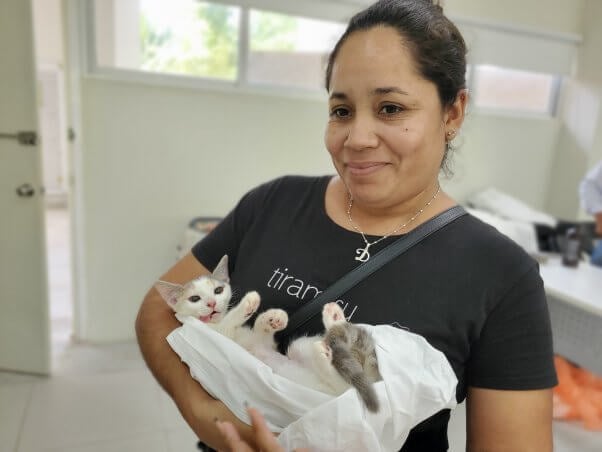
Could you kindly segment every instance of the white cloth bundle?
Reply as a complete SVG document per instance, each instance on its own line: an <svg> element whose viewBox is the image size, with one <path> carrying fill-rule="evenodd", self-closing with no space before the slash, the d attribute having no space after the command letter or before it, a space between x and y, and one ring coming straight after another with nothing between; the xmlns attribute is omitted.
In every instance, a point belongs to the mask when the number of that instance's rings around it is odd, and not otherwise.
<svg viewBox="0 0 602 452"><path fill-rule="evenodd" d="M245 402L263 413L272 431L280 433L279 441L287 451L297 447L309 447L313 450L330 451L397 451L402 447L412 427L441 410L455 407L457 379L445 356L420 336L388 325L361 325L370 331L375 341L379 368L383 379L374 385L381 405L378 413L369 413L354 388L337 397L313 390L275 374L272 369L257 359L237 344L213 330L197 319L190 317L183 319L183 325L172 332L167 339L172 348L189 367L191 374L211 395L220 400L243 422L250 423L245 406Z"/></svg>

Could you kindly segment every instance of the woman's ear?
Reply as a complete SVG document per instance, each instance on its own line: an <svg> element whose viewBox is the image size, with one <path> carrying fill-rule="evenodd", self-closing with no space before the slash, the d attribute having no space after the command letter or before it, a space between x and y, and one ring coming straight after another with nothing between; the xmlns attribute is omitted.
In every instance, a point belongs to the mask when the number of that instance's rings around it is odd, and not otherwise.
<svg viewBox="0 0 602 452"><path fill-rule="evenodd" d="M464 120L469 97L467 89L463 89L458 92L455 100L451 106L447 107L444 116L444 126L446 131L452 130L456 131L460 130Z"/></svg>

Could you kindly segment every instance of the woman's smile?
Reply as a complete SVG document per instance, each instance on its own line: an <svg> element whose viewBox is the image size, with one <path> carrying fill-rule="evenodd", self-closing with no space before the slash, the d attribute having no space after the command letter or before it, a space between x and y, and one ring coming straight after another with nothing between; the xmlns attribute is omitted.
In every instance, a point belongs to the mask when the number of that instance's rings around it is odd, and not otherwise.
<svg viewBox="0 0 602 452"><path fill-rule="evenodd" d="M354 176L366 176L371 175L386 167L389 164L385 162L349 162L345 164L345 166L350 174Z"/></svg>

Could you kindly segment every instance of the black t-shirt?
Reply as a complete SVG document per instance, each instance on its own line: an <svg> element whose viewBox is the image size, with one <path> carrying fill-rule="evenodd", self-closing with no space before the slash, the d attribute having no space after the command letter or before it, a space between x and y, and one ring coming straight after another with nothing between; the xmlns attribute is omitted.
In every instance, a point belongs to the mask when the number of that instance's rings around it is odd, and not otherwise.
<svg viewBox="0 0 602 452"><path fill-rule="evenodd" d="M537 264L516 244L494 228L467 214L433 234L395 260L387 264L341 297L339 301L351 322L374 324L391 324L421 335L433 346L445 354L458 378L457 401L465 400L467 386L495 389L522 390L548 388L556 385L550 324L545 295ZM361 235L337 225L327 215L325 209L325 191L331 176L317 177L287 176L262 185L247 193L238 204L210 234L193 247L192 253L207 269L213 269L224 253L229 255L231 282L238 298L250 290L257 290L262 298L261 310L276 307L284 309L291 315L301 306L359 264L355 259L356 249L365 246ZM447 426L450 410L445 410L414 427L402 451L447 451ZM319 315L302 332L312 334L323 331ZM369 249L373 254L391 243L397 237L389 237ZM368 235L369 242L378 239Z"/></svg>

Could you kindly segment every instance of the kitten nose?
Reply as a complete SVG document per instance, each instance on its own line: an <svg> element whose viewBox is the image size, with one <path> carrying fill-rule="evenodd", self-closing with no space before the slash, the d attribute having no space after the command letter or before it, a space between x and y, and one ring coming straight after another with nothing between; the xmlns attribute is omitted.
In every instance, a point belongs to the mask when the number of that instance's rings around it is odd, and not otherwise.
<svg viewBox="0 0 602 452"><path fill-rule="evenodd" d="M211 308L214 308L216 306L216 302L213 300L211 300L207 302L207 306Z"/></svg>

